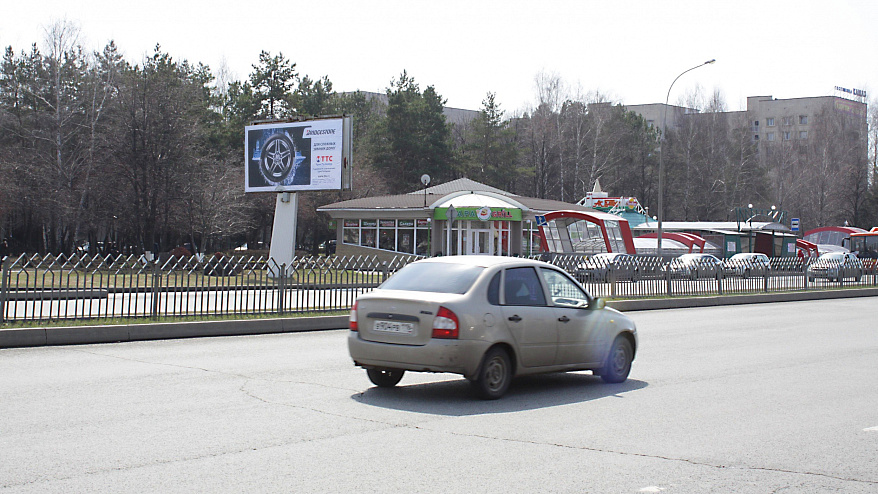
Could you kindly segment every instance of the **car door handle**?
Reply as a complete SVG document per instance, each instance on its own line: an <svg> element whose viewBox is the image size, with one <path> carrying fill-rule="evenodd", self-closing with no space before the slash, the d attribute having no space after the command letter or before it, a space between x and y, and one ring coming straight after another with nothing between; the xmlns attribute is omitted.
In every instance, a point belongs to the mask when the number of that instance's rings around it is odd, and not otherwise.
<svg viewBox="0 0 878 494"><path fill-rule="evenodd" d="M509 316L508 320L514 322L518 322L522 320L522 318L521 317L517 315L514 315L510 317Z"/></svg>
<svg viewBox="0 0 878 494"><path fill-rule="evenodd" d="M570 320L566 315L559 318L558 319L559 322L563 322L565 323L570 321Z"/></svg>

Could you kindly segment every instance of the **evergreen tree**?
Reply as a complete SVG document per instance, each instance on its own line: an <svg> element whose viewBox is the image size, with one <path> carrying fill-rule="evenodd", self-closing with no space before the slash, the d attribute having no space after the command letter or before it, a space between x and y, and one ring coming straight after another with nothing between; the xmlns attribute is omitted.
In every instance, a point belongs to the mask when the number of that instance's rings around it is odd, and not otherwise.
<svg viewBox="0 0 878 494"><path fill-rule="evenodd" d="M393 192L405 192L417 188L421 174L429 174L437 184L453 175L453 164L450 139L451 132L443 113L444 101L432 85L422 92L417 83L404 71L398 79L393 81L387 91L388 102L387 113L380 130L373 136L375 166L384 174Z"/></svg>
<svg viewBox="0 0 878 494"><path fill-rule="evenodd" d="M496 99L496 94L489 92L482 102L482 107L477 117L470 123L467 141L464 151L464 173L471 178L504 189L513 187L518 176L522 173L517 162L518 158L513 136L513 132L504 119L504 113Z"/></svg>
<svg viewBox="0 0 878 494"><path fill-rule="evenodd" d="M250 76L250 82L254 95L260 103L259 118L268 119L276 119L290 116L296 113L296 103L293 90L298 79L298 74L295 70L296 65L285 58L282 53L272 57L269 52L261 51L258 65L253 65L254 72Z"/></svg>

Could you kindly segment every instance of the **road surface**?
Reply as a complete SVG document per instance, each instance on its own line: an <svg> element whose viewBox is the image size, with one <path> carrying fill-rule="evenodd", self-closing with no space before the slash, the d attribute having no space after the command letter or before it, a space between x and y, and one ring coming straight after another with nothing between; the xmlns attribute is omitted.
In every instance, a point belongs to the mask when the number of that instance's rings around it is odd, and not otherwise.
<svg viewBox="0 0 878 494"><path fill-rule="evenodd" d="M539 376L516 380L507 396L497 401L478 401L463 378L445 374L407 374L396 389L376 389L347 356L345 331L0 350L0 493L137 492L590 492L600 493L783 492L878 493L878 326L878 303L870 298L637 312L631 313L639 327L641 347L628 382L609 386L587 372Z"/></svg>

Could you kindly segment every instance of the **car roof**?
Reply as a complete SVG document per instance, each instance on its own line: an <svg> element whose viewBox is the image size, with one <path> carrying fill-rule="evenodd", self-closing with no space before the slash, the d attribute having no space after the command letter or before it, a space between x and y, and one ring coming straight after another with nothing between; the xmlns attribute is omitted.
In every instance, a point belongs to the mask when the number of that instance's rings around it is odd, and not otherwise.
<svg viewBox="0 0 878 494"><path fill-rule="evenodd" d="M442 256L423 259L416 262L429 262L455 264L486 267L501 266L517 266L526 265L548 267L553 267L550 264L540 261L524 258L502 256L480 255L455 255L453 256Z"/></svg>

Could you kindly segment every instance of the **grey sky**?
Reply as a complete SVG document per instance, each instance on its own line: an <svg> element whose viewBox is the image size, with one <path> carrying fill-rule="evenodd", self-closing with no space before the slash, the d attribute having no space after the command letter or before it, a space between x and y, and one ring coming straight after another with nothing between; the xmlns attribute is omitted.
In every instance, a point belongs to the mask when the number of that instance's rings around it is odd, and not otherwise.
<svg viewBox="0 0 878 494"><path fill-rule="evenodd" d="M246 78L261 51L280 52L297 64L298 73L318 77L328 75L337 91L361 90L382 91L405 69L423 88L432 84L452 107L478 109L487 91L494 92L507 113L526 108L536 102L535 77L540 71L560 76L571 89L579 88L582 93L599 91L615 101L631 104L663 102L671 82L681 71L715 57L718 63L688 73L673 87L672 103L699 85L705 91L721 90L731 110L744 108L746 96L769 95L781 98L833 95L835 86L878 91L878 67L866 51L878 45L878 1L763 0L595 1L552 0L534 1L315 0L282 2L176 1L158 0L147 2L41 0L37 2L6 2L0 17L0 43L18 52L43 39L43 28L57 19L71 20L81 27L81 43L87 48L100 49L112 38L130 61L139 62L158 42L172 57L208 64L215 72L225 62L235 78Z"/></svg>

